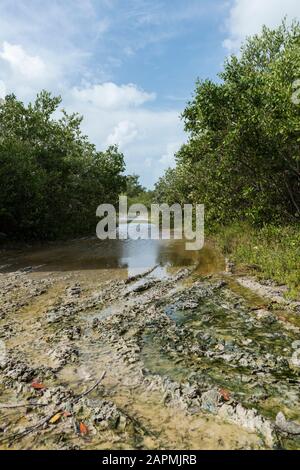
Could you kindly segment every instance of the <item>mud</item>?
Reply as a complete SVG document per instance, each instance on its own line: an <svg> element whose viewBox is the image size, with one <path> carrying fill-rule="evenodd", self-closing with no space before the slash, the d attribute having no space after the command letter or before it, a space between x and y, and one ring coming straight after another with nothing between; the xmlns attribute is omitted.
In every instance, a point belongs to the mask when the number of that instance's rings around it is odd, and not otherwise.
<svg viewBox="0 0 300 470"><path fill-rule="evenodd" d="M39 252L7 257L0 264L5 266L0 273L1 302L0 339L0 445L2 449L253 449L300 449L299 364L300 331L296 312L285 314L266 299L255 295L245 287L240 287L235 279L225 274L225 263L216 251L208 247L196 257L186 254L180 244L170 244L159 249L159 256L129 268L131 258L125 256L127 267L108 262L107 251L101 267L83 261L84 269L78 269L78 260L70 262L65 257L59 270L58 248L48 257ZM80 252L83 257L85 243L89 257L93 246L90 240L80 242ZM73 254L78 253L78 241L73 246ZM93 388L105 370L106 374L101 382Z"/></svg>

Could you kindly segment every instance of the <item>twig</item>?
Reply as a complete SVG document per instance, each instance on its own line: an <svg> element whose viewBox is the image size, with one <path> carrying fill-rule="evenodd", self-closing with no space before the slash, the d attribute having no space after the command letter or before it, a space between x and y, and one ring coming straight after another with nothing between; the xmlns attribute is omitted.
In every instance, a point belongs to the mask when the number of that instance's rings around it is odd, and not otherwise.
<svg viewBox="0 0 300 470"><path fill-rule="evenodd" d="M7 436L1 439L0 442L1 443L8 441L20 439L33 432L44 426L44 425L49 423L50 419L55 415L64 411L64 404L60 403L61 406L55 411L50 414L44 418L39 422L33 426L29 427L24 430L10 436ZM92 392L100 383L106 375L106 371L104 371L101 376L99 380L90 388L84 392L80 395L74 398L71 402L71 404L75 404L82 398Z"/></svg>
<svg viewBox="0 0 300 470"><path fill-rule="evenodd" d="M148 429L142 424L140 423L138 419L134 417L129 414L122 408L118 407L118 410L128 419L140 430L144 432L146 435L154 437L157 437L157 433L154 433Z"/></svg>
<svg viewBox="0 0 300 470"><path fill-rule="evenodd" d="M143 272L139 274L135 275L132 276L125 280L125 284L128 284L138 280L151 274L154 270L160 266L160 264L157 264L151 268L150 269Z"/></svg>
<svg viewBox="0 0 300 470"><path fill-rule="evenodd" d="M2 439L0 441L2 443L6 441L17 440L22 438L40 428L44 426L44 424L48 423L54 414L60 413L64 407L60 407L55 413L52 413L35 425L27 428L26 429L15 434L10 436L5 437Z"/></svg>
<svg viewBox="0 0 300 470"><path fill-rule="evenodd" d="M72 403L76 403L82 398L86 396L92 392L101 382L104 378L106 374L106 371L104 371L101 376L100 378L91 388L84 392L80 395L75 398L72 402Z"/></svg>
<svg viewBox="0 0 300 470"><path fill-rule="evenodd" d="M17 404L0 404L0 410L3 409L8 409L21 408L26 407L24 408L31 407L42 407L47 406L50 404L48 403L33 403L27 402L29 403Z"/></svg>

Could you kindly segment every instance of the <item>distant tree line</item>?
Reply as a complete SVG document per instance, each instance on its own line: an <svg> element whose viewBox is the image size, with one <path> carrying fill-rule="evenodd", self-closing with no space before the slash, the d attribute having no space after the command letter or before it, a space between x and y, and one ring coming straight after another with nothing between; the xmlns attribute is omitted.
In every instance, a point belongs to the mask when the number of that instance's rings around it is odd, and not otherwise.
<svg viewBox="0 0 300 470"><path fill-rule="evenodd" d="M139 176L135 174L126 176L126 194L128 198L128 207L133 204L143 204L150 209L151 205L154 201L153 191L149 190L142 186L139 180Z"/></svg>
<svg viewBox="0 0 300 470"><path fill-rule="evenodd" d="M289 26L284 21L279 28L272 30L264 27L261 34L248 39L238 55L233 55L226 60L218 83L210 80L197 81L195 94L183 113L185 128L189 135L189 140L178 152L176 158L177 163L176 168L168 170L155 186L155 200L171 203L176 202L204 203L206 207L206 221L212 227L238 220L244 220L256 225L267 223L285 223L300 220L300 107L292 99L295 83L300 77L300 25L296 22Z"/></svg>
<svg viewBox="0 0 300 470"><path fill-rule="evenodd" d="M126 191L126 178L123 173L125 169L124 158L115 145L100 153L79 130L82 118L76 114L69 115L63 110L61 118L55 118L61 101L60 97L52 97L49 92L43 91L37 97L35 102L26 106L13 95L7 96L0 104L0 231L3 236L27 239L53 239L94 232L97 220L95 215L97 206L104 202L116 203L120 193Z"/></svg>

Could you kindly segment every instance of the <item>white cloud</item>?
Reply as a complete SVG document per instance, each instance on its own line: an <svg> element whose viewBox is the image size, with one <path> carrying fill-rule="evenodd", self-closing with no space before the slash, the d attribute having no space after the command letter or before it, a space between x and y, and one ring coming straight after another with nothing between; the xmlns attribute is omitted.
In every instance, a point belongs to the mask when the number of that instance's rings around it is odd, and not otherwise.
<svg viewBox="0 0 300 470"><path fill-rule="evenodd" d="M153 161L151 158L146 158L144 162L145 167L148 169L150 169L152 167Z"/></svg>
<svg viewBox="0 0 300 470"><path fill-rule="evenodd" d="M229 35L223 43L226 48L230 51L236 51L245 38L259 32L264 24L270 27L277 27L286 15L289 21L300 17L300 0L294 0L234 0L226 24Z"/></svg>
<svg viewBox="0 0 300 470"><path fill-rule="evenodd" d="M141 183L150 187L171 163L173 149L178 150L180 143L185 141L185 135L183 129L183 124L179 117L180 111L168 111L160 109L147 109L146 106L108 109L97 106L97 104L75 99L71 92L65 101L65 108L70 112L76 111L85 116L82 125L83 130L96 145L99 150L103 150L110 144L118 144L125 155L127 172L141 174ZM176 145L171 143L176 141Z"/></svg>
<svg viewBox="0 0 300 470"><path fill-rule="evenodd" d="M130 57L134 56L135 53L133 47L128 46L124 48L123 51L126 56Z"/></svg>
<svg viewBox="0 0 300 470"><path fill-rule="evenodd" d="M4 42L0 51L0 57L3 61L7 62L13 71L20 74L27 79L34 79L39 78L46 73L46 67L44 63L40 57L31 55L26 52L21 45L12 44L8 42L4 41Z"/></svg>
<svg viewBox="0 0 300 470"><path fill-rule="evenodd" d="M27 102L35 98L36 94L43 89L47 89L54 94L59 94L64 95L68 88L66 84L68 79L65 69L70 64L73 59L70 57L64 61L57 57L56 58L49 52L43 56L35 54L29 49L20 44L16 44L5 41L0 46L0 80L5 88L7 94L15 93L20 100Z"/></svg>
<svg viewBox="0 0 300 470"><path fill-rule="evenodd" d="M106 18L105 18L101 20L97 23L97 36L101 35L105 33L109 30L110 26L110 21Z"/></svg>
<svg viewBox="0 0 300 470"><path fill-rule="evenodd" d="M13 0L0 0L0 98L13 91L18 98L27 103L35 98L37 92L44 88L55 94L61 94L64 106L68 112L77 112L84 117L82 129L99 150L104 150L108 144L118 143L125 155L127 172L141 174L142 185L151 186L169 164L172 158L170 142L184 141L183 125L179 117L180 109L167 110L156 102L150 108L148 104L156 100L156 94L151 90L143 90L136 83L117 82L116 70L121 63L135 54L136 49L161 40L178 31L174 27L179 21L165 19L163 28L153 30L152 23L145 32L145 25L138 28L134 8L129 9L121 2L122 10L112 7L113 0L73 0L42 2L35 0L28 0L26 7L20 2ZM141 2L136 1L137 14L142 13ZM161 15L154 18L154 24L160 22Z"/></svg>
<svg viewBox="0 0 300 470"><path fill-rule="evenodd" d="M172 142L167 144L166 151L162 156L160 159L160 163L165 167L171 167L175 166L175 155L176 153L180 148L182 144L182 141L175 141L177 142Z"/></svg>
<svg viewBox="0 0 300 470"><path fill-rule="evenodd" d="M148 93L138 88L136 85L132 84L123 85L119 86L112 82L107 82L102 84L98 84L90 87L81 89L75 87L72 92L75 99L81 101L90 103L102 109L116 109L140 106L148 101L154 100L156 96L155 93Z"/></svg>
<svg viewBox="0 0 300 470"><path fill-rule="evenodd" d="M121 148L119 149L125 149L126 145L134 141L138 134L137 128L134 122L126 120L118 123L113 130L113 131L107 138L107 145L111 145L116 144Z"/></svg>
<svg viewBox="0 0 300 470"><path fill-rule="evenodd" d="M5 97L7 93L6 88L6 87L5 83L1 80L0 81L0 99L6 98Z"/></svg>

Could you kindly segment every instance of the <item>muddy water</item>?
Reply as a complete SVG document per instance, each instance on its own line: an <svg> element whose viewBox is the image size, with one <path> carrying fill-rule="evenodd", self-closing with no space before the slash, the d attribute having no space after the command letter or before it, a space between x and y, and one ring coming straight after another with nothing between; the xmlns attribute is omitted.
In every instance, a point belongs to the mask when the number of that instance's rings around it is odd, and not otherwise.
<svg viewBox="0 0 300 470"><path fill-rule="evenodd" d="M230 402L254 408L266 418L274 420L277 411L284 411L289 419L299 420L299 381L296 371L291 371L286 363L282 366L275 361L277 357L291 357L291 343L299 338L299 331L285 329L281 321L262 322L255 317L256 308L268 306L266 300L255 297L247 290L241 291L233 278L224 276L224 260L209 243L199 253L186 251L184 242L179 240L118 240L102 241L88 238L65 243L2 253L0 263L1 301L0 338L5 344L11 363L2 371L0 389L0 443L3 434L2 447L25 448L83 448L207 449L270 448L259 432L241 422L230 422L201 404L200 394L214 388L229 390ZM49 411L55 413L54 397L65 394L78 395L90 387L105 369L107 373L102 384L77 406L71 407L70 415L39 433L31 432L20 439L12 437L15 430L21 431L39 422ZM1 409L1 404L21 403L30 400L48 401L47 413L40 409ZM227 285L207 293L202 292L204 285L211 285L225 279ZM297 441L281 438L280 445L287 448L297 448ZM87 436L81 436L77 426L82 420L90 429ZM46 390L32 390L32 380L42 382ZM186 386L195 387L195 396L184 391ZM175 278L185 268L190 269L182 276ZM287 318L287 324L296 327ZM269 363L263 360L267 353Z"/></svg>
<svg viewBox="0 0 300 470"><path fill-rule="evenodd" d="M32 266L35 272L61 272L113 270L117 269L120 275L132 276L145 271L154 266L159 265L164 268L187 266L195 263L198 254L192 251L185 251L185 243L181 240L135 240L131 239L123 240L100 240L95 237L76 240L59 244L50 244L46 247L28 248L24 250L4 252L0 259L0 271L5 272L10 272ZM214 255L206 250L208 259L204 263L210 264L214 263Z"/></svg>

